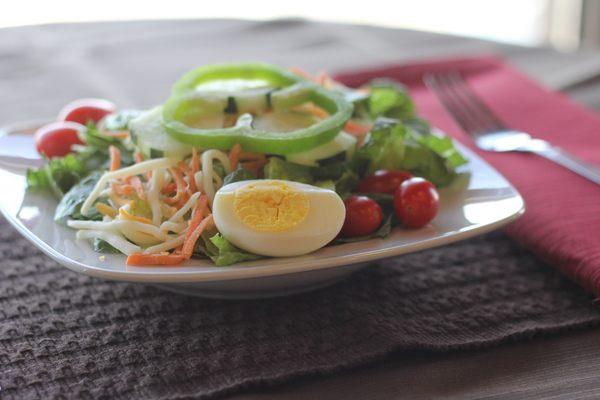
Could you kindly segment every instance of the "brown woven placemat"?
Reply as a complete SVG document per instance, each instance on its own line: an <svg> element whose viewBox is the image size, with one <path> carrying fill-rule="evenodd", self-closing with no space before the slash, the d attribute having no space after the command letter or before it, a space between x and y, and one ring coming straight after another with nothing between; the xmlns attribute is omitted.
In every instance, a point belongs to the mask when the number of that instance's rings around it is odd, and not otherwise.
<svg viewBox="0 0 600 400"><path fill-rule="evenodd" d="M600 320L600 312L592 305L591 297L498 232L442 248L404 256L367 269L336 285L319 291L286 298L250 301L219 301L181 296L144 285L104 281L77 274L58 265L36 250L1 218L0 220L0 397L10 399L45 398L207 398L253 386L273 384L306 374L326 374L374 361L394 352L411 350L446 351L494 345L509 340L597 324Z"/></svg>

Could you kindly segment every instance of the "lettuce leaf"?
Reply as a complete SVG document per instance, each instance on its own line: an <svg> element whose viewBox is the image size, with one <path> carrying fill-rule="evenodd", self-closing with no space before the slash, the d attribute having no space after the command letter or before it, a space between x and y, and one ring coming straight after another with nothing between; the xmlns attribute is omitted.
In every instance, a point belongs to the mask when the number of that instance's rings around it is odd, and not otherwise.
<svg viewBox="0 0 600 400"><path fill-rule="evenodd" d="M455 147L452 141L449 137L433 133L429 124L425 121L418 118L403 122L410 128L413 134L421 144L433 151L443 158L450 167L455 168L464 164L468 161Z"/></svg>
<svg viewBox="0 0 600 400"><path fill-rule="evenodd" d="M245 261L250 261L260 259L265 257L251 253L250 253L238 248L232 244L223 236L215 230L207 231L202 234L201 239L197 241L195 250L194 252L195 256L210 258L217 266L226 266Z"/></svg>
<svg viewBox="0 0 600 400"><path fill-rule="evenodd" d="M288 180L315 185L327 188L335 188L335 191L343 198L348 196L353 189L358 185L359 177L356 172L351 169L349 162L338 162L319 167L310 167L292 163L276 157L271 157L264 169L264 177L267 179L277 179Z"/></svg>
<svg viewBox="0 0 600 400"><path fill-rule="evenodd" d="M314 183L313 167L310 167L288 162L278 157L270 157L268 162L264 168L264 175L265 179L274 179L287 180L310 184Z"/></svg>
<svg viewBox="0 0 600 400"><path fill-rule="evenodd" d="M401 120L410 119L415 117L415 105L407 91L403 86L396 82L389 80L374 80L370 85L371 90L368 100L368 108L371 119L382 117L395 118Z"/></svg>
<svg viewBox="0 0 600 400"><path fill-rule="evenodd" d="M373 129L364 145L357 150L353 158L352 163L353 168L360 176L369 175L380 169L402 169L400 164L405 155L405 147L406 130L404 126L395 120L382 120L380 119Z"/></svg>
<svg viewBox="0 0 600 400"><path fill-rule="evenodd" d="M56 196L60 198L87 173L85 165L80 158L73 154L68 154L67 156L60 158L49 159L44 166L38 169L29 169L26 175L27 183L29 188L38 189L51 189Z"/></svg>
<svg viewBox="0 0 600 400"><path fill-rule="evenodd" d="M424 177L439 187L447 186L456 175L455 168L465 163L465 159L455 148L451 140L446 137L437 136L431 133L428 126L417 126L406 124L394 119L380 118L376 122L369 138L363 147L358 149L351 163L354 170L361 176L368 175L380 169L390 169L407 170L417 176Z"/></svg>

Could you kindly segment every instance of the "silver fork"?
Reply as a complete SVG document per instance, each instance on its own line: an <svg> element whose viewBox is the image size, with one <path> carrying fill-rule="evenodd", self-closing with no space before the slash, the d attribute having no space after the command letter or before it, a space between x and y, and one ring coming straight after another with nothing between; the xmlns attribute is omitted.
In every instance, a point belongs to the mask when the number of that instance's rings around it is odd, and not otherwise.
<svg viewBox="0 0 600 400"><path fill-rule="evenodd" d="M458 72L438 74L428 74L424 76L424 82L426 86L435 92L444 106L466 133L472 137L478 147L484 150L498 152L516 151L533 153L552 161L600 185L600 167L591 164L584 161L544 140L532 138L528 133L512 129L506 126L475 93L465 81Z"/></svg>

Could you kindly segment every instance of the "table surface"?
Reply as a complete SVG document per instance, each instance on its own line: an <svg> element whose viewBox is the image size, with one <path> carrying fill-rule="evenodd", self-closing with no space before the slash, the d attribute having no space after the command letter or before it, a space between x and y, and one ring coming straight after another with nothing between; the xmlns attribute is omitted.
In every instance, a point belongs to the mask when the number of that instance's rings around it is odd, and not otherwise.
<svg viewBox="0 0 600 400"><path fill-rule="evenodd" d="M49 117L66 102L79 97L109 97L124 107L145 107L161 102L174 79L192 67L211 62L241 60L260 60L301 67L311 71L338 71L425 58L463 55L500 54L549 87L564 91L578 101L600 111L600 80L595 78L600 71L600 53L588 51L572 54L559 53L549 49L519 47L446 35L363 26L319 23L292 19L262 22L229 20L111 23L38 26L0 30L0 93L0 124L33 118ZM600 329L505 345L491 349L450 354L398 354L383 362L330 377L310 377L276 387L236 395L235 399L256 399L363 398L368 399L405 398L503 398L542 397L579 399L600 397L600 382L597 378L600 355ZM184 38L191 33L204 37L192 53ZM146 86L137 86L135 77L140 75L157 77ZM173 62L156 62L166 48ZM140 58L146 61L147 69L133 69L131 65L140 65ZM70 78L58 91L54 80ZM112 57L103 57L108 48ZM129 51L118 52L121 46Z"/></svg>

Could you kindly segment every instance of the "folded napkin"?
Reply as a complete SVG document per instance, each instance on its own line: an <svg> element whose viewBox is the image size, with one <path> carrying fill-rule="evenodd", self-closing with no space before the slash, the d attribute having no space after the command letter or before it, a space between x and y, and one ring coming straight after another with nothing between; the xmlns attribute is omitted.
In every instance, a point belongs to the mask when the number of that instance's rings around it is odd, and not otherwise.
<svg viewBox="0 0 600 400"><path fill-rule="evenodd" d="M430 72L459 71L490 108L510 127L530 133L534 137L544 139L578 156L583 160L600 165L600 117L590 110L572 101L562 94L549 91L496 57L475 58L433 61L401 66L393 66L339 75L335 77L349 86L359 86L376 77L392 78L406 85L414 97L420 114L436 126L476 151L511 181L525 198L526 214L507 228L508 234L547 262L557 267L589 291L600 297L600 186L536 155L520 153L491 153L478 150L440 103L436 95L427 89L422 82L423 74Z"/></svg>

